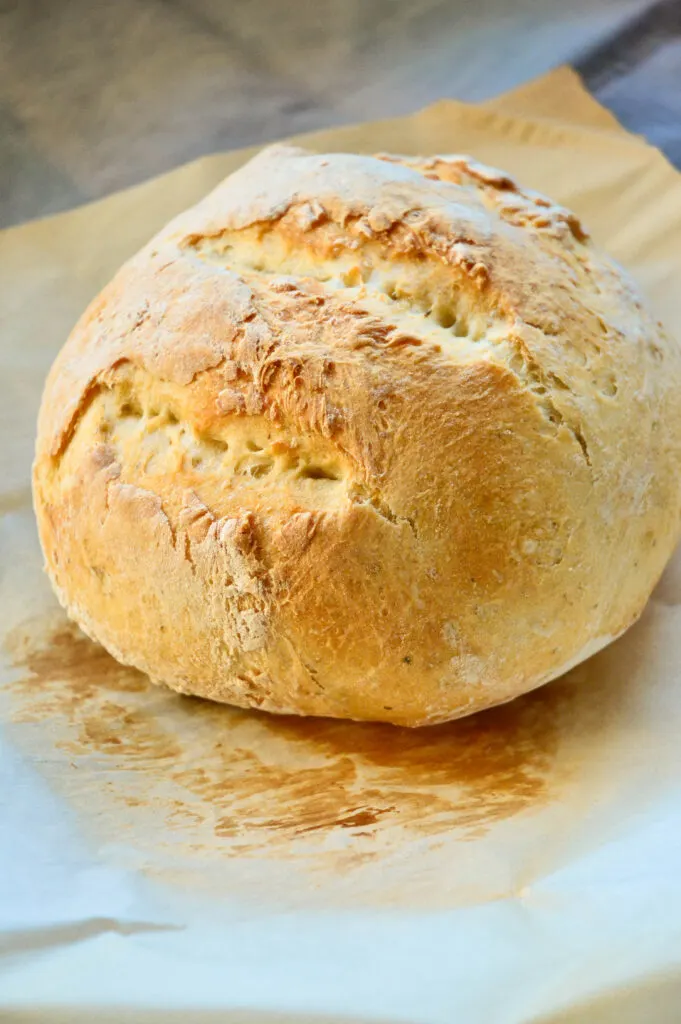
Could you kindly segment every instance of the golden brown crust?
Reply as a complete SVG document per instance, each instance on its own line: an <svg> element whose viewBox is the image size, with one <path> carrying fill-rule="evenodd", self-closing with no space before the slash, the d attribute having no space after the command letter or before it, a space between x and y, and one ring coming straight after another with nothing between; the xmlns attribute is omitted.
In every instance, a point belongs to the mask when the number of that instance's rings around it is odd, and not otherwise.
<svg viewBox="0 0 681 1024"><path fill-rule="evenodd" d="M678 537L681 421L675 398L681 381L681 355L645 311L626 276L593 248L575 215L466 158L320 156L278 145L265 151L170 225L124 267L82 317L50 373L41 409L34 477L35 503L48 571L71 617L118 657L182 691L275 711L379 719L412 725L441 721L508 699L541 683L627 627L638 616Z"/></svg>

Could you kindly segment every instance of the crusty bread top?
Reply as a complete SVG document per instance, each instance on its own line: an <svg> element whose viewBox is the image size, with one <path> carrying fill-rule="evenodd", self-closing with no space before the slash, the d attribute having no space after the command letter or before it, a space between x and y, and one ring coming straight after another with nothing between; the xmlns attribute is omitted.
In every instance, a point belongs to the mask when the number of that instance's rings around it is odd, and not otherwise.
<svg viewBox="0 0 681 1024"><path fill-rule="evenodd" d="M224 360L224 346L246 321L251 338L268 332L253 302L259 279L268 285L268 275L302 277L330 283L338 302L377 299L382 321L397 321L392 344L410 332L457 348L457 356L479 358L481 345L498 344L494 357L505 359L528 387L549 393L554 386L565 391L594 382L607 395L616 387L607 361L595 350L596 340L618 330L631 341L631 304L638 298L583 242L587 236L574 214L536 194L521 190L509 177L460 157L400 161L349 155L322 156L275 145L230 177L200 204L170 224L90 308L78 331L80 344L71 344L69 366L59 365L59 393L48 411L52 452L59 449L91 382L119 359L133 357L152 372L182 385ZM369 325L352 321L337 325L348 338ZM125 307L114 309L112 290L126 286ZM486 317L471 336L465 313ZM290 306L290 290L279 280L280 306ZM153 293L147 285L150 272L156 278ZM393 300L390 279L397 277ZM135 283L139 266L146 272ZM217 278L215 265L226 268Z"/></svg>

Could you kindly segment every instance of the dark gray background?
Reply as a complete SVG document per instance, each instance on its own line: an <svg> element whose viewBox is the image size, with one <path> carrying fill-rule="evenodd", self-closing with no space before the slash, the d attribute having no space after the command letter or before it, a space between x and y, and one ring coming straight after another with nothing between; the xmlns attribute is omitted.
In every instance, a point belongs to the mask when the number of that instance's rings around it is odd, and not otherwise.
<svg viewBox="0 0 681 1024"><path fill-rule="evenodd" d="M326 125L409 112L443 96L472 100L488 97L569 60L582 72L588 85L627 127L647 135L681 167L681 0L476 0L163 0L0 0L0 224L6 225L64 209L134 183L203 154L259 142Z"/></svg>

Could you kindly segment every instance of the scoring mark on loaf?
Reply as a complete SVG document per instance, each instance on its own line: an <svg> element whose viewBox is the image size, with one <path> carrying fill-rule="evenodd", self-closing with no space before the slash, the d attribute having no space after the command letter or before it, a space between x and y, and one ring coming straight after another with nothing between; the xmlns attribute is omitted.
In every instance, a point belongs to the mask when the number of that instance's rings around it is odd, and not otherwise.
<svg viewBox="0 0 681 1024"><path fill-rule="evenodd" d="M216 433L201 432L184 419L179 405L174 407L171 398L152 388L136 390L129 380L119 380L108 386L102 385L84 413L79 428L61 459L60 478L67 484L70 475L79 473L86 451L103 446L120 467L120 480L169 494L192 488L204 493L213 510L219 510L221 498L238 489L248 502L248 493L257 490L259 500L267 502L268 493L274 506L283 488L298 504L316 509L336 508L347 498L352 484L349 465L340 451L326 438L302 434L294 436L265 416L225 416Z"/></svg>
<svg viewBox="0 0 681 1024"><path fill-rule="evenodd" d="M255 287L258 279L271 291L296 289L306 299L311 288L317 300L329 302L329 316L339 307L353 315L359 310L377 319L383 327L355 335L354 347L398 353L409 347L427 346L432 358L454 359L457 363L487 360L502 363L534 397L538 409L555 430L563 428L572 435L589 469L593 463L586 437L574 409L561 400L561 392L575 398L571 385L554 373L544 370L522 339L522 330L532 329L537 336L543 335L540 324L523 324L517 317L502 314L490 297L485 265L475 261L466 271L467 287L462 287L461 275L437 258L407 261L387 254L375 243L346 236L333 247L333 256L317 253L313 241L298 246L271 226L258 227L208 236L191 236L183 242L185 250L207 264L234 272ZM604 395L613 396L617 390L610 375L605 383L594 381Z"/></svg>
<svg viewBox="0 0 681 1024"><path fill-rule="evenodd" d="M450 275L447 282L435 263L427 263L423 266L382 256L378 248L365 245L361 248L340 247L333 258L316 256L311 247L294 247L274 230L244 230L237 232L224 232L216 236L191 237L184 247L206 263L235 272L247 279L260 278L273 288L305 282L323 286L324 297L350 304L360 303L366 310L389 318L394 334L412 338L413 343L418 344L422 341L453 345L462 355L468 349L467 343L485 340L496 319L492 311L474 308ZM396 342L392 337L387 347Z"/></svg>
<svg viewBox="0 0 681 1024"><path fill-rule="evenodd" d="M575 214L542 194L522 187L506 172L480 163L467 155L459 154L440 155L428 158L379 153L377 158L390 163L401 163L418 171L430 180L451 182L467 188L504 219L515 226L526 227L549 234L568 245L570 236L578 242L588 241L589 234Z"/></svg>

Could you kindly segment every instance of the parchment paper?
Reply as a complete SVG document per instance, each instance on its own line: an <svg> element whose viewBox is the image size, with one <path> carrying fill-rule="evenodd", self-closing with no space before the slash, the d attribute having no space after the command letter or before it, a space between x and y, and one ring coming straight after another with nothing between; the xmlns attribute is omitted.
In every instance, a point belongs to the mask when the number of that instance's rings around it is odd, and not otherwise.
<svg viewBox="0 0 681 1024"><path fill-rule="evenodd" d="M3 659L0 671L0 1018L15 1021L98 1021L377 1022L500 1024L567 1022L681 1021L681 559L671 564L640 622L621 640L561 680L508 706L446 727L410 732L385 727L271 719L176 696L123 668L68 626L43 575L30 503L29 478L36 408L47 368L83 307L125 259L174 213L191 203L250 154L232 153L204 159L102 202L0 234L2 340L0 355L0 613ZM478 108L445 101L409 118L313 134L307 141L313 148L471 153L577 209L598 241L633 271L672 333L681 324L681 178L653 148L624 133L566 70Z"/></svg>

